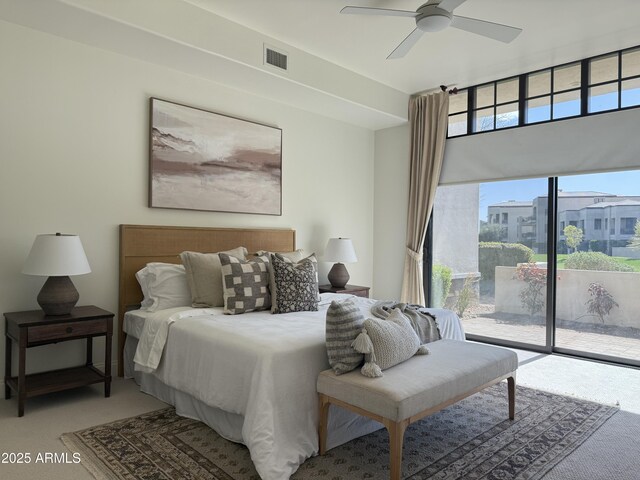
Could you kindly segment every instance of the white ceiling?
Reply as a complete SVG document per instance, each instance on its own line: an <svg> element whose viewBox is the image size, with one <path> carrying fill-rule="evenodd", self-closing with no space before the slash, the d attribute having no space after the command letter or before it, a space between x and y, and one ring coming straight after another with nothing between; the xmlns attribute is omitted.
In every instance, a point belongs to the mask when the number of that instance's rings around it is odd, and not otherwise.
<svg viewBox="0 0 640 480"><path fill-rule="evenodd" d="M345 4L411 10L419 8L421 0L120 0L0 0L0 19L71 40L164 66L245 92L362 127L375 130L406 124L408 94L435 89L441 84L465 87L640 44L640 0L468 0L456 9L455 14L521 27L525 30L513 43L508 45L451 28L438 33L426 34L404 59L386 60L387 56L414 27L412 18L349 15L338 13ZM263 47L267 44L289 52L289 69L283 73L263 64Z"/></svg>
<svg viewBox="0 0 640 480"><path fill-rule="evenodd" d="M467 86L640 44L640 0L468 0L455 10L456 14L524 28L524 32L512 43L507 45L452 28L425 36L404 59L386 60L387 56L415 26L412 18L342 15L338 13L344 5L368 6L408 10L416 10L424 1L414 0L184 0L223 17L406 93L413 93L434 88L441 84Z"/></svg>

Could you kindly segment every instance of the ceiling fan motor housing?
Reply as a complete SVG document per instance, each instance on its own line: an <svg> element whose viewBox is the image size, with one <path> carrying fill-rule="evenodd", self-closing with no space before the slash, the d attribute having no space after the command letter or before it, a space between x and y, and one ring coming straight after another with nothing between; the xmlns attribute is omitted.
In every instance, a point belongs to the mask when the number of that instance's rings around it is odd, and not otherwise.
<svg viewBox="0 0 640 480"><path fill-rule="evenodd" d="M436 5L424 5L417 10L418 15L416 18L416 24L417 28L425 32L437 32L446 28L451 24L452 18L452 13L440 8Z"/></svg>

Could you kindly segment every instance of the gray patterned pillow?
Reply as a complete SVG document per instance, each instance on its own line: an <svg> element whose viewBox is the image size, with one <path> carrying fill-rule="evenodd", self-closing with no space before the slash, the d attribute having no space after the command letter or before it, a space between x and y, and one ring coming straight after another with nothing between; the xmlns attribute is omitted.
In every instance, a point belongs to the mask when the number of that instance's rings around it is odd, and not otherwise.
<svg viewBox="0 0 640 480"><path fill-rule="evenodd" d="M386 319L375 319L369 318L364 320L362 332L353 343L355 350L365 354L365 363L361 370L362 375L372 377L382 377L382 371L407 360L415 354L428 354L429 352L426 346L420 344L420 340L407 318L399 309L395 308Z"/></svg>
<svg viewBox="0 0 640 480"><path fill-rule="evenodd" d="M356 351L352 346L352 344L362 329L364 317L360 310L352 299L348 299L341 302L333 300L327 311L326 318L326 341L327 353L330 365L337 375L343 374L355 369L363 363L364 355Z"/></svg>
<svg viewBox="0 0 640 480"><path fill-rule="evenodd" d="M272 280L270 285L272 297L271 312L275 314L303 311L317 311L319 299L318 280L317 261L314 254L296 263L276 253L271 255L271 270Z"/></svg>
<svg viewBox="0 0 640 480"><path fill-rule="evenodd" d="M222 268L223 289L224 297L224 314L239 314L252 311L268 309L271 305L271 300L268 287L269 282L268 267L269 259L265 256L257 257L248 261L244 261L232 256L221 253L219 255Z"/></svg>

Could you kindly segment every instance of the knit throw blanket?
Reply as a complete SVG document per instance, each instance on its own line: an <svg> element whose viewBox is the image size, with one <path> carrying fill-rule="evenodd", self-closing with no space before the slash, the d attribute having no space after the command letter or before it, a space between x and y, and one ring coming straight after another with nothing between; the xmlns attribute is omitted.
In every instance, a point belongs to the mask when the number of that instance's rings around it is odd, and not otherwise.
<svg viewBox="0 0 640 480"><path fill-rule="evenodd" d="M390 301L378 301L370 308L373 315L379 318L386 319L394 308L398 308L409 320L413 328L420 340L420 345L441 339L441 335L435 317L426 311L423 306Z"/></svg>

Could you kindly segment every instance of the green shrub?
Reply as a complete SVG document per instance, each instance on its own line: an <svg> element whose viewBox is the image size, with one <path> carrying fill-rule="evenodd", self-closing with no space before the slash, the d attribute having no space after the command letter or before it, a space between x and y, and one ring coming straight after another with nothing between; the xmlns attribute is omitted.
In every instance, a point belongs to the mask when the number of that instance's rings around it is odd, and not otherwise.
<svg viewBox="0 0 640 480"><path fill-rule="evenodd" d="M458 292L457 299L454 307L456 312L460 318L463 318L465 312L472 304L477 298L475 286L477 279L470 275L465 278L462 289Z"/></svg>
<svg viewBox="0 0 640 480"><path fill-rule="evenodd" d="M479 242L479 269L482 281L495 280L495 266L515 266L520 263L533 263L534 253L532 249L521 244L492 242Z"/></svg>
<svg viewBox="0 0 640 480"><path fill-rule="evenodd" d="M529 315L533 317L536 313L544 311L545 305L545 291L547 283L547 270L539 267L533 262L528 264L520 264L516 270L515 278L525 283L525 288L521 290L519 296L523 307L527 309Z"/></svg>
<svg viewBox="0 0 640 480"><path fill-rule="evenodd" d="M576 252L567 256L565 263L565 269L586 270L611 271L632 272L633 268L629 266L618 263L612 258L600 252Z"/></svg>
<svg viewBox="0 0 640 480"><path fill-rule="evenodd" d="M452 283L452 270L447 266L435 264L432 269L432 284L431 307L436 308L442 308L444 305L449 294Z"/></svg>
<svg viewBox="0 0 640 480"><path fill-rule="evenodd" d="M607 291L605 287L598 283L591 283L588 289L591 298L587 301L588 311L589 313L597 315L603 325L604 324L604 320L614 307L619 307L619 305L614 299L612 295Z"/></svg>

